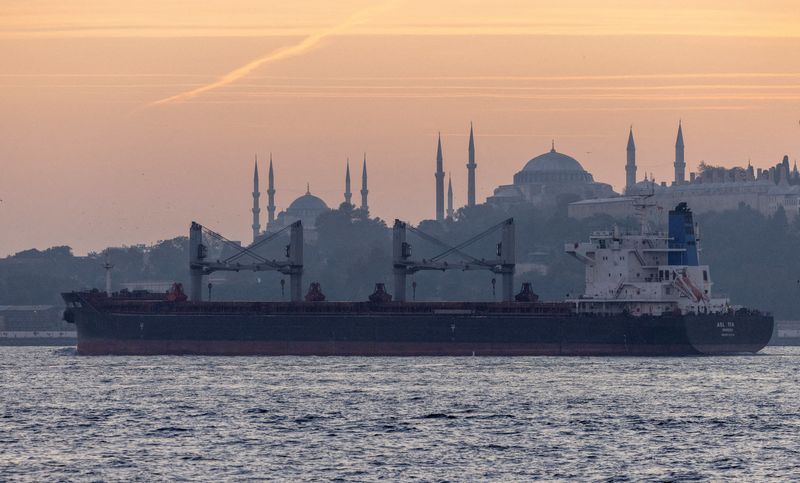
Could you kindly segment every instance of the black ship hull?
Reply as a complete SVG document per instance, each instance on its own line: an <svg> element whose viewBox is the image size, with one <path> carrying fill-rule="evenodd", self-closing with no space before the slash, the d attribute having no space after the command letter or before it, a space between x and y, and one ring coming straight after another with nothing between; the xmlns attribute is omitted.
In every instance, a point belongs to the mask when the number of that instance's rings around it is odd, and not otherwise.
<svg viewBox="0 0 800 483"><path fill-rule="evenodd" d="M131 304L99 303L72 293L63 295L68 305L68 316L77 326L79 355L154 355L177 354L222 355L409 356L507 356L580 355L647 356L755 353L767 344L773 332L772 316L748 312L695 315L669 315L646 317L573 315L566 304L362 304L311 303L307 304L175 303L152 301Z"/></svg>

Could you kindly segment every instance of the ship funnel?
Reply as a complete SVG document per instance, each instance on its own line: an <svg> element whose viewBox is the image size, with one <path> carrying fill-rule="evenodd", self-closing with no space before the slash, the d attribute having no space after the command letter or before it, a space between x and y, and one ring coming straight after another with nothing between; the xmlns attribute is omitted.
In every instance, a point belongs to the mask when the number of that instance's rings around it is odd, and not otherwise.
<svg viewBox="0 0 800 483"><path fill-rule="evenodd" d="M680 265L697 266L699 263L698 258L697 243L692 213L685 202L681 202L674 209L669 212L669 248L681 250L679 251L670 251L668 255L668 265Z"/></svg>

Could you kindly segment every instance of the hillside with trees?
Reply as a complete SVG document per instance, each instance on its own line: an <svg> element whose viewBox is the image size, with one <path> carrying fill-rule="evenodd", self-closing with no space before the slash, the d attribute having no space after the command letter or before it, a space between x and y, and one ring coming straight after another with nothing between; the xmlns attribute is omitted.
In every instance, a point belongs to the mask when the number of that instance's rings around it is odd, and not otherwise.
<svg viewBox="0 0 800 483"><path fill-rule="evenodd" d="M780 318L800 318L800 305L796 301L800 291L800 259L794 250L800 242L800 223L788 221L783 210L769 218L744 206L736 210L695 216L701 228L702 246L701 261L711 266L716 292L728 294L735 303L771 310ZM522 204L505 211L489 204L460 209L454 219L439 223L430 220L421 222L418 229L451 245L462 242L509 217L513 217L516 225L518 271L515 279L517 287L524 281L531 281L536 292L544 299L557 299L580 293L583 287L583 265L563 253L564 243L585 240L593 230L606 229L617 223L624 229L636 229L635 221L597 217L579 222L567 217L565 207L552 211L542 211ZM342 207L318 217L316 241L306 241L304 285L317 280L329 300L365 300L377 282L383 282L392 291L391 252L391 224L379 218L366 218L357 210ZM0 260L0 304L60 304L59 292L92 287L104 287L104 253L92 253L85 257L75 257L68 246L59 246L44 250L27 250ZM114 265L113 280L116 289L126 282L148 282L188 281L188 239L181 237L152 244L108 248L107 255ZM500 295L499 279L493 294L492 273L483 271L457 272L419 272L409 281L417 286L414 292L409 286L408 294L418 300L491 300ZM214 273L211 278L214 300L279 300L288 298L288 282L283 290L278 272ZM485 237L465 251L478 258L492 258L499 238L498 234ZM432 257L443 250L409 232L415 258ZM272 258L281 257L286 240L277 240L263 249L262 255Z"/></svg>

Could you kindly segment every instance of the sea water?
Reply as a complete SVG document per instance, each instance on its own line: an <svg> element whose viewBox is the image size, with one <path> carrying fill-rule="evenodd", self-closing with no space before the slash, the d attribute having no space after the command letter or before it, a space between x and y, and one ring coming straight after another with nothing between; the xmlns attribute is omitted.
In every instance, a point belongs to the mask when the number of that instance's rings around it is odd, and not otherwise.
<svg viewBox="0 0 800 483"><path fill-rule="evenodd" d="M131 481L188 480L360 481L591 480L800 480L800 348L770 347L754 356L653 358L555 357L483 358L195 357L80 357L72 349L1 347L0 352L0 480L54 481L58 480Z"/></svg>

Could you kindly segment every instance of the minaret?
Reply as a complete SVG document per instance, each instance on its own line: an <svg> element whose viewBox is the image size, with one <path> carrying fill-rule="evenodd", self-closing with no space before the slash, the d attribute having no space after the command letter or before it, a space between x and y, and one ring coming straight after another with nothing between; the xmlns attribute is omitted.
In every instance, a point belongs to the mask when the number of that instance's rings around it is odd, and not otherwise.
<svg viewBox="0 0 800 483"><path fill-rule="evenodd" d="M268 226L275 221L275 213L276 209L274 197L275 193L274 184L274 178L272 158L272 154L270 152L270 161L268 179L268 188L267 192L268 196L268 204L267 208L268 212Z"/></svg>
<svg viewBox="0 0 800 483"><path fill-rule="evenodd" d="M436 220L441 222L444 218L444 182L443 161L441 140L441 136L439 132L437 151L435 181L436 179Z"/></svg>
<svg viewBox="0 0 800 483"><path fill-rule="evenodd" d="M447 219L453 219L453 194L451 177L452 176L448 175L448 182L447 205Z"/></svg>
<svg viewBox="0 0 800 483"><path fill-rule="evenodd" d="M681 122L679 122L679 126L675 148L675 162L674 164L675 178L674 184L683 184L685 181L685 170L684 143Z"/></svg>
<svg viewBox="0 0 800 483"><path fill-rule="evenodd" d="M470 130L468 150L468 164L466 165L468 170L468 181L467 202L467 206L474 206L476 201L475 172L476 167L475 158L475 149L472 123L470 123Z"/></svg>
<svg viewBox="0 0 800 483"><path fill-rule="evenodd" d="M347 158L346 166L345 187L344 197L346 205L351 205L351 200L352 196L351 189L351 184L349 164L349 158Z"/></svg>
<svg viewBox="0 0 800 483"><path fill-rule="evenodd" d="M633 189L636 183L636 170L637 172L636 162L635 145L631 127L629 132L629 136L627 144L627 161L625 169L626 171L626 192Z"/></svg>
<svg viewBox="0 0 800 483"><path fill-rule="evenodd" d="M259 202L260 198L259 185L259 180L257 158L257 154L255 160L253 183L253 190L252 194L253 198L253 206L252 210L253 220L252 226L253 234L253 242L255 242L260 233L260 209Z"/></svg>
<svg viewBox="0 0 800 483"><path fill-rule="evenodd" d="M367 174L366 157L366 153L364 153L363 165L362 170L362 187L360 192L361 196L361 204L360 208L367 216L369 212L368 203L368 191Z"/></svg>

